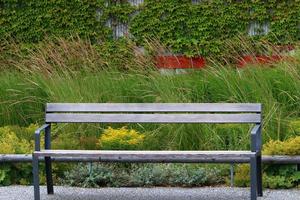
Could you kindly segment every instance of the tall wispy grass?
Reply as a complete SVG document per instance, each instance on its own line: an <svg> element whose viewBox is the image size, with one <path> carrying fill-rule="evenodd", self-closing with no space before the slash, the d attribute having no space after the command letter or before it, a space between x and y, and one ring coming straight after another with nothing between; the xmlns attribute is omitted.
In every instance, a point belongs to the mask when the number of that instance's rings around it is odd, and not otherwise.
<svg viewBox="0 0 300 200"><path fill-rule="evenodd" d="M17 124L22 126L34 122L43 123L43 109L46 102L259 102L263 103L264 113L264 140L277 139L283 139L292 136L286 132L287 122L292 118L300 117L300 63L296 59L300 54L296 53L294 62L280 62L271 67L253 66L242 69L236 69L229 67L224 67L217 61L212 60L210 66L202 70L195 70L185 74L170 76L161 75L157 70L153 70L153 64L150 56L144 55L139 52L133 43L127 44L116 52L116 58L113 62L108 60L115 58L114 53L106 46L94 46L85 41L78 40L72 41L58 40L54 42L47 42L32 50L26 50L24 58L9 62L15 70L2 70L0 77L0 125ZM150 149L236 149L241 149L249 147L249 126L223 125L218 126L204 125L146 125L133 125L133 127L149 134L149 142L145 144L145 148ZM101 126L87 128L79 128L91 136L93 131ZM79 132L77 128L72 126L64 131ZM124 50L124 55L117 55Z"/></svg>

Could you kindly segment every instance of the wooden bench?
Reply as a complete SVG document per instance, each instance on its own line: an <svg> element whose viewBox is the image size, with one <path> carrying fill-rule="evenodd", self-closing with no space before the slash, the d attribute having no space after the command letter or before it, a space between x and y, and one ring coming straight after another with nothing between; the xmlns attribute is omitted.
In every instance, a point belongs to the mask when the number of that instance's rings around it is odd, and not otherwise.
<svg viewBox="0 0 300 200"><path fill-rule="evenodd" d="M38 157L45 157L45 162L47 189L48 194L54 194L51 167L51 157L91 157L99 159L99 162L140 162L197 163L226 157L234 159L243 157L248 159L251 167L251 200L257 199L257 196L262 196L261 148L261 125L262 121L261 112L261 104L255 104L247 103L243 104L223 103L74 103L48 103L46 107L45 125L35 131L35 150L33 153L33 167L34 199L40 200L39 179L39 172ZM101 150L97 151L85 150L55 150L51 149L51 123L251 123L255 125L251 131L251 150L247 151L109 151ZM40 146L41 131L45 131L45 149L42 150Z"/></svg>

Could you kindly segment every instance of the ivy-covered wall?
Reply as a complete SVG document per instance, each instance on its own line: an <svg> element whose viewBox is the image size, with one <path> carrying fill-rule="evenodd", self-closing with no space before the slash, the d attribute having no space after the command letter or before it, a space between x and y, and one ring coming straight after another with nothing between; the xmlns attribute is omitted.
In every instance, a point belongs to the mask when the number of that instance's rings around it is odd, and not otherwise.
<svg viewBox="0 0 300 200"><path fill-rule="evenodd" d="M300 0L289 0L285 1L275 0L164 0L146 0L139 6L133 6L126 0L50 0L46 1L36 0L0 0L0 39L13 38L21 42L38 42L46 36L51 37L55 36L66 37L73 35L90 38L93 42L97 42L113 38L112 30L119 23L129 23L130 33L138 43L142 44L147 37L159 39L164 44L170 47L174 52L189 55L200 55L217 54L221 52L223 43L239 34L248 35L250 25L255 23L255 38L263 39L278 44L291 44L300 40ZM264 26L268 26L269 33L265 34Z"/></svg>
<svg viewBox="0 0 300 200"><path fill-rule="evenodd" d="M140 12L133 20L131 24L131 33L135 36L138 41L142 42L144 37L155 37L166 45L171 47L173 51L190 55L198 54L203 55L214 53L220 53L222 45L224 42L240 33L248 35L249 28L251 23L262 24L256 28L257 38L265 39L273 43L286 44L293 43L300 40L300 0L290 0L286 1L274 0L205 0L198 1L184 0L145 0L145 5L141 7ZM268 25L269 31L265 36L262 29L264 25Z"/></svg>
<svg viewBox="0 0 300 200"><path fill-rule="evenodd" d="M77 35L90 38L93 41L97 41L110 38L112 35L111 29L106 26L108 19L111 19L112 23L119 18L124 21L128 20L129 13L131 13L133 8L127 2L123 3L121 1L111 0L110 1L104 0L49 0L45 1L39 0L0 0L0 39L13 38L21 42L37 42L43 39L45 36L50 37L56 36L63 37L67 37Z"/></svg>

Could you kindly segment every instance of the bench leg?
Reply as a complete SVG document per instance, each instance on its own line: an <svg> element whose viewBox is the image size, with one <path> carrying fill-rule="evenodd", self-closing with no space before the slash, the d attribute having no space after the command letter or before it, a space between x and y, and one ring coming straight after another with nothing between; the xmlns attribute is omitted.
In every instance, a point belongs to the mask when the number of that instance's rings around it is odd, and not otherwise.
<svg viewBox="0 0 300 200"><path fill-rule="evenodd" d="M257 177L257 157L258 156L255 155L251 156L250 161L250 169L251 185L250 183L251 189L251 200L257 200L257 190L258 186L257 181L258 183L257 179L258 175Z"/></svg>
<svg viewBox="0 0 300 200"><path fill-rule="evenodd" d="M32 158L33 156L33 178L34 194L34 200L40 200L40 196L39 179L39 165L38 156L33 155Z"/></svg>
<svg viewBox="0 0 300 200"><path fill-rule="evenodd" d="M54 194L53 183L52 174L52 170L51 157L45 157L45 168L46 174L47 192L49 194ZM46 128L45 131L45 149L51 149L51 126L48 126L47 130Z"/></svg>
<svg viewBox="0 0 300 200"><path fill-rule="evenodd" d="M51 157L45 157L45 165L46 175L47 189L47 193L50 194L54 194L53 184L52 173L52 168Z"/></svg>
<svg viewBox="0 0 300 200"><path fill-rule="evenodd" d="M257 173L256 171L257 177L257 188L258 196L261 197L263 196L262 183L262 164L261 160L262 158L260 154L256 159L257 159L256 164L257 162Z"/></svg>

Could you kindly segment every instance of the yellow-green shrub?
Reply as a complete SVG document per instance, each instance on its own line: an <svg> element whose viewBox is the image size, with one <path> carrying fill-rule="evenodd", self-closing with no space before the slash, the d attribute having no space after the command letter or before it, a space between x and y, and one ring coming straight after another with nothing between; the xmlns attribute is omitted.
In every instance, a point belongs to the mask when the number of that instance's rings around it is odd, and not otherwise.
<svg viewBox="0 0 300 200"><path fill-rule="evenodd" d="M128 150L132 150L136 149L143 143L145 136L145 135L140 133L135 130L131 129L132 130L128 130L127 127L123 127L118 129L114 129L110 127L106 128L108 129L105 129L99 140L99 144L102 149L118 150L123 149Z"/></svg>
<svg viewBox="0 0 300 200"><path fill-rule="evenodd" d="M33 140L34 130L39 126L35 124L31 124L30 126L26 127L12 126L8 126L0 127L0 154L30 154L33 150ZM0 166L0 185L19 184L29 184L31 181L31 177L30 179L32 167L30 164L5 164Z"/></svg>
<svg viewBox="0 0 300 200"><path fill-rule="evenodd" d="M300 136L296 136L298 137L287 139L289 140L283 141L276 141L272 140L265 144L263 150L263 154L268 155L300 155Z"/></svg>
<svg viewBox="0 0 300 200"><path fill-rule="evenodd" d="M27 153L31 153L33 150L33 142L27 140L22 138L19 138L13 128L8 126L6 126L0 128L0 153L3 154L14 154ZM24 130L29 129L31 128L24 128ZM33 131L32 134L33 136Z"/></svg>

